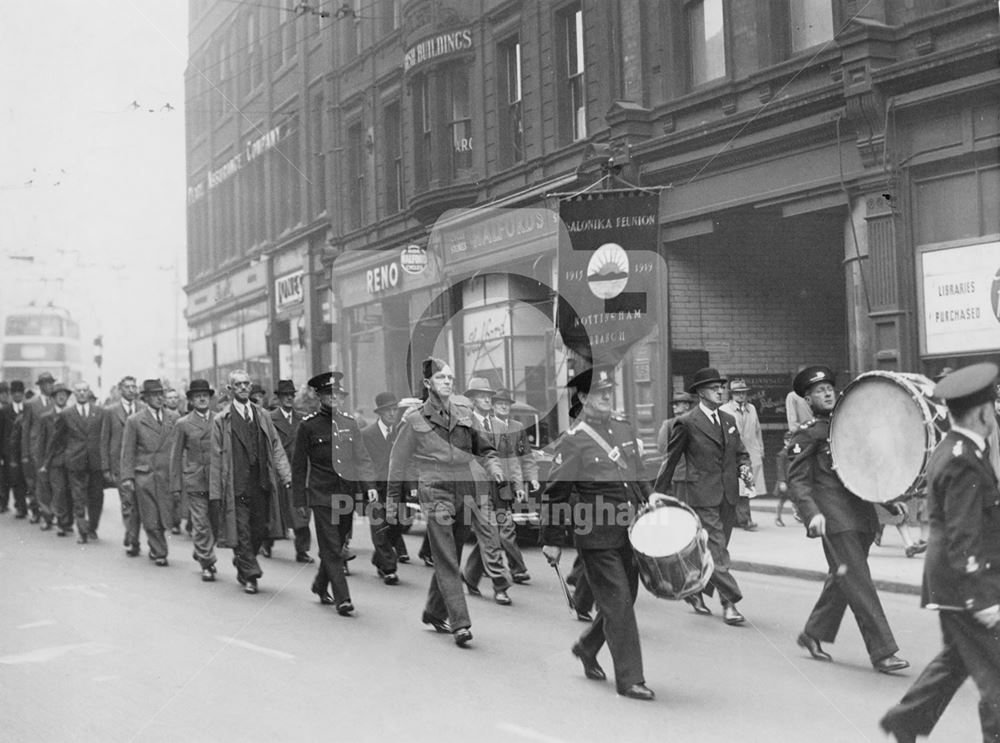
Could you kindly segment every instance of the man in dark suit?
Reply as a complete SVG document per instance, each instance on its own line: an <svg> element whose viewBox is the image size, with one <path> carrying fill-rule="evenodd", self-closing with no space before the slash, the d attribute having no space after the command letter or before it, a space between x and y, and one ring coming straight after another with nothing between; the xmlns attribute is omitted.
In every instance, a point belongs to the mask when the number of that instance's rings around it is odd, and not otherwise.
<svg viewBox="0 0 1000 743"><path fill-rule="evenodd" d="M743 444L733 417L718 408L722 405L726 380L713 368L705 368L696 372L687 392L697 395L699 402L695 408L678 419L667 447L667 455L655 482L654 489L662 494L670 491L675 470L682 458L686 456L689 484L686 501L697 513L709 536L709 549L716 566L705 592L710 595L718 589L723 609L723 617L726 624L737 625L746 621L735 605L743 596L730 569L728 546L733 528L737 522L736 510L739 494L739 482L741 478L748 484L752 481L749 456ZM700 593L686 599L699 614L711 614Z"/></svg>
<svg viewBox="0 0 1000 743"><path fill-rule="evenodd" d="M657 434L657 449L665 459L670 438L677 421L682 416L690 411L698 402L698 398L686 392L680 392L673 395L671 403L672 417L663 422ZM687 502L686 496L688 485L686 463L682 457L674 471L671 483L672 495L682 501Z"/></svg>
<svg viewBox="0 0 1000 743"><path fill-rule="evenodd" d="M372 460L378 500L370 506L369 516L373 548L372 563L376 568L379 575L388 586L398 584L397 566L398 556L394 545L402 529L400 513L393 519L387 521L385 508L390 452L395 439L396 409L398 401L392 392L381 392L376 395L374 411L377 417L375 422L361 431L361 437Z"/></svg>
<svg viewBox="0 0 1000 743"><path fill-rule="evenodd" d="M121 448L122 436L128 417L146 406L138 398L138 388L136 380L133 376L124 376L117 385L121 399L106 406L101 432L101 465L105 481L114 485L119 491L121 513L125 529L125 533L123 542L129 556L138 556L140 552L139 536L140 518L134 490L122 489L121 466Z"/></svg>
<svg viewBox="0 0 1000 743"><path fill-rule="evenodd" d="M38 418L35 424L38 435L34 459L37 465L36 476L36 487L43 509L47 503L55 521L58 536L63 537L69 535L73 530L74 512L70 496L68 472L66 465L66 454L64 445L57 437L57 425L61 416L66 410L71 391L65 384L58 382L52 388L51 403Z"/></svg>
<svg viewBox="0 0 1000 743"><path fill-rule="evenodd" d="M75 404L71 404L56 420L55 440L64 448L72 504L79 534L78 542L85 544L89 539L96 540L104 501L101 453L101 430L106 411L90 402L91 390L87 382L79 382L74 385Z"/></svg>
<svg viewBox="0 0 1000 743"><path fill-rule="evenodd" d="M159 379L148 379L143 381L142 394L146 407L129 417L122 434L121 455L121 488L134 495L143 528L146 532L150 558L158 566L167 566L168 549L165 534L173 520L173 500L169 483L170 452L174 437L173 430L179 416L164 406L164 388Z"/></svg>
<svg viewBox="0 0 1000 743"><path fill-rule="evenodd" d="M993 406L998 368L994 363L980 363L953 372L936 384L934 396L946 402L952 422L951 429L933 451L926 472L930 534L924 569L922 606L938 609L944 646L901 700L880 720L880 726L900 743L915 743L917 736L929 736L956 691L970 675L980 691L979 713L984 741L1000 741L1000 487L988 461L987 440L996 427Z"/></svg>
<svg viewBox="0 0 1000 743"><path fill-rule="evenodd" d="M0 447L3 451L8 475L8 483L13 492L15 518L22 519L27 516L29 508L27 497L27 485L25 481L21 459L21 428L25 406L24 397L24 384L19 380L15 380L10 383L11 403L0 410L0 417L3 421L0 427L3 431L0 441Z"/></svg>
<svg viewBox="0 0 1000 743"><path fill-rule="evenodd" d="M895 656L898 649L872 580L868 563L868 554L878 526L878 519L873 505L854 495L841 483L834 470L829 441L830 417L836 402L833 370L821 365L806 367L797 374L793 382L794 391L808 402L815 418L801 425L789 444L788 488L810 537L822 537L829 570L821 595L796 642L818 660L831 661L831 656L821 649L820 642L834 642L846 609L850 607L856 618L873 667L880 672L889 673L907 668L910 663Z"/></svg>
<svg viewBox="0 0 1000 743"><path fill-rule="evenodd" d="M43 372L36 380L40 394L27 401L22 415L21 432L21 463L28 490L28 497L33 507L30 523L37 523L41 517L43 521L42 530L51 529L54 516L51 505L51 495L47 476L36 483L36 472L38 465L38 440L41 434L40 416L52 406L51 395L56 380L49 372Z"/></svg>
<svg viewBox="0 0 1000 743"><path fill-rule="evenodd" d="M596 656L607 641L614 665L617 690L620 695L641 700L652 700L655 694L645 685L639 637L634 608L638 585L638 565L628 537L628 527L637 509L650 495L649 483L641 477L641 453L631 425L612 414L613 368L599 365L570 380L583 406L579 419L556 441L554 464L544 493L541 515L543 552L550 564L558 565L562 548L569 540L566 527L573 527L576 543L597 607L597 616L572 647L572 653L582 662L587 679L604 680L606 676Z"/></svg>
<svg viewBox="0 0 1000 743"><path fill-rule="evenodd" d="M7 411L11 411L9 383L0 380L0 513L6 512L9 508L10 496L10 469L8 465L6 444L13 421L13 416L9 416Z"/></svg>
<svg viewBox="0 0 1000 743"><path fill-rule="evenodd" d="M293 460L295 438L303 417L294 407L296 388L293 380L279 380L275 393L279 404L270 412L270 416L290 464ZM297 562L308 564L315 561L309 554L312 540L308 518L303 519L291 504L290 493L284 489L280 494L282 522L278 530L280 538L284 538L286 528L292 528ZM274 537L270 537L262 544L262 551L265 557L270 557L274 541Z"/></svg>

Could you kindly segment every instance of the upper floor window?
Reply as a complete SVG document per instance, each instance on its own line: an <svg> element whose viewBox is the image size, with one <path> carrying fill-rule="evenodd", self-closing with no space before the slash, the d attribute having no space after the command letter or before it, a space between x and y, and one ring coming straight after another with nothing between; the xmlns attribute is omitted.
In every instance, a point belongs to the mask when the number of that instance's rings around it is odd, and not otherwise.
<svg viewBox="0 0 1000 743"><path fill-rule="evenodd" d="M686 6L685 11L689 45L689 59L690 81L692 87L726 76L726 56L724 0L695 0Z"/></svg>
<svg viewBox="0 0 1000 743"><path fill-rule="evenodd" d="M280 65L286 64L295 56L297 47L297 31L296 27L298 2L294 0L285 0L279 12L279 22L281 26L281 44Z"/></svg>
<svg viewBox="0 0 1000 743"><path fill-rule="evenodd" d="M471 168L473 148L472 125L470 103L468 67L460 62L450 67L446 76L446 99L448 103L450 114L449 126L451 135L452 155L452 165L451 172L454 177L461 170Z"/></svg>
<svg viewBox="0 0 1000 743"><path fill-rule="evenodd" d="M578 5L559 14L562 65L563 69L562 94L559 99L563 109L560 116L564 138L574 141L587 137L586 107L584 39L582 11Z"/></svg>
<svg viewBox="0 0 1000 743"><path fill-rule="evenodd" d="M430 178L430 168L432 160L433 136L433 113L429 87L429 78L425 75L421 75L414 78L412 87L414 142L414 176L417 186L421 188L426 187Z"/></svg>
<svg viewBox="0 0 1000 743"><path fill-rule="evenodd" d="M791 52L795 54L809 48L833 39L834 31L833 4L830 0L789 0L789 24Z"/></svg>
<svg viewBox="0 0 1000 743"><path fill-rule="evenodd" d="M362 123L358 122L349 127L347 133L347 155L348 159L347 168L349 199L349 216L351 229L358 229L364 225L365 168L364 163L364 156L365 152L363 128Z"/></svg>
<svg viewBox="0 0 1000 743"><path fill-rule="evenodd" d="M381 19L381 35L385 36L390 34L400 26L400 0L381 0L381 6L380 11Z"/></svg>
<svg viewBox="0 0 1000 743"><path fill-rule="evenodd" d="M385 106L383 110L383 171L386 214L394 214L400 211L403 205L402 131L401 124L400 105L397 100Z"/></svg>
<svg viewBox="0 0 1000 743"><path fill-rule="evenodd" d="M324 98L321 94L315 96L310 114L310 148L312 160L311 186L309 190L312 201L312 215L317 215L326 210L326 180L325 145L323 128L324 118Z"/></svg>
<svg viewBox="0 0 1000 743"><path fill-rule="evenodd" d="M524 160L522 112L521 69L521 46L518 39L514 38L500 44L498 48L498 101L500 158L503 168Z"/></svg>
<svg viewBox="0 0 1000 743"><path fill-rule="evenodd" d="M250 10L247 16L246 35L246 69L242 73L247 81L247 92L252 92L261 84L263 77L263 56L260 39L260 30L258 14L257 10Z"/></svg>

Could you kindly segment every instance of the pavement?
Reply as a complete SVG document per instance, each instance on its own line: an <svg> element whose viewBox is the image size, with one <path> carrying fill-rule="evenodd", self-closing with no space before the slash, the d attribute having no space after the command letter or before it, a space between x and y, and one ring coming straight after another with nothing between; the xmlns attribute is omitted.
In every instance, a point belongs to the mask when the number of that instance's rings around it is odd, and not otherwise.
<svg viewBox="0 0 1000 743"><path fill-rule="evenodd" d="M752 532L737 528L733 533L730 544L732 569L741 572L750 572L820 581L824 580L828 570L820 538L807 538L804 526L793 518L790 504L785 504L783 511L784 528L775 524L777 499L762 497L751 501L752 518L759 528ZM881 591L915 595L920 595L923 571L923 554L907 559L902 540L895 527L887 526L883 533L881 546L872 546L869 558L870 570L877 588Z"/></svg>

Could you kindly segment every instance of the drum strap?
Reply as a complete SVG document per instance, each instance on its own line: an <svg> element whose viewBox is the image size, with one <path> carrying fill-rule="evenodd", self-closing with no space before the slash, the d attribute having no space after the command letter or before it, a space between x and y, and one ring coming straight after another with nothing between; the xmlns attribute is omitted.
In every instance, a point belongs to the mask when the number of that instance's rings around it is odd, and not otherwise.
<svg viewBox="0 0 1000 743"><path fill-rule="evenodd" d="M627 466L623 460L620 450L616 447L612 448L604 438L599 433L583 420L577 421L577 428L591 437L613 462L618 466L620 473L627 471Z"/></svg>

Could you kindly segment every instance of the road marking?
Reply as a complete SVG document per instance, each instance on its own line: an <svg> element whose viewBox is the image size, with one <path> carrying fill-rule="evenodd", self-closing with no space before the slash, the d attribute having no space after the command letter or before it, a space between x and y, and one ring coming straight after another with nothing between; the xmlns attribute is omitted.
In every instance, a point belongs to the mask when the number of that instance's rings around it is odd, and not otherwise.
<svg viewBox="0 0 1000 743"><path fill-rule="evenodd" d="M55 620L47 619L20 625L16 629L31 629L41 627L54 625L56 624Z"/></svg>
<svg viewBox="0 0 1000 743"><path fill-rule="evenodd" d="M75 591L91 597L103 598L107 598L107 595L94 589L99 588L107 588L107 584L99 583L101 584L89 584L62 586L53 586L48 589L49 590Z"/></svg>
<svg viewBox="0 0 1000 743"><path fill-rule="evenodd" d="M528 740L538 741L541 743L568 743L563 739L559 738L517 725L504 722L497 725L498 728L504 731Z"/></svg>
<svg viewBox="0 0 1000 743"><path fill-rule="evenodd" d="M78 652L87 655L94 655L110 651L112 646L103 643L91 642L87 643L56 646L39 649L18 655L0 656L0 664L11 665L30 663L44 663L54 660L70 653Z"/></svg>
<svg viewBox="0 0 1000 743"><path fill-rule="evenodd" d="M220 636L216 636L216 639L222 642L283 660L294 660L295 656L285 652L261 646L232 637Z"/></svg>

